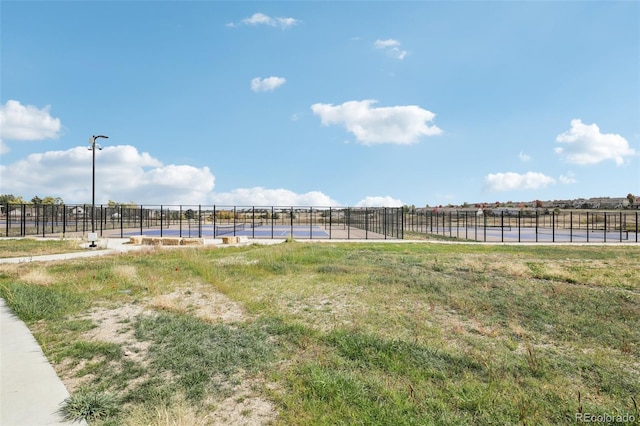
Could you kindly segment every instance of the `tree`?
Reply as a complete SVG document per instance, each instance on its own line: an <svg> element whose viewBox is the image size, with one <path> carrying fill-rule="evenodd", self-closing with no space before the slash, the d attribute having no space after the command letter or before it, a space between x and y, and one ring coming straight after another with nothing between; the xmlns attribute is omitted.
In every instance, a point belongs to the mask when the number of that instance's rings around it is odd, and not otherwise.
<svg viewBox="0 0 640 426"><path fill-rule="evenodd" d="M41 200L42 205L43 204L48 205L59 205L64 204L62 199L59 197L55 197L55 198L51 196L48 196Z"/></svg>
<svg viewBox="0 0 640 426"><path fill-rule="evenodd" d="M0 196L0 204L13 204L13 203L16 198L13 194L3 194L1 195Z"/></svg>
<svg viewBox="0 0 640 426"><path fill-rule="evenodd" d="M629 200L629 206L632 207L634 206L635 199L636 197L631 193L629 193L626 198Z"/></svg>

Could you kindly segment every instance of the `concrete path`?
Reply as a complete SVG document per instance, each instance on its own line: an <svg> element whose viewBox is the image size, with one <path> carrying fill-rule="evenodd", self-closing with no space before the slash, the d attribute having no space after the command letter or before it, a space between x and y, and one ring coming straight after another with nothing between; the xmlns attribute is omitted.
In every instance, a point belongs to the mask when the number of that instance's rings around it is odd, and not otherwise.
<svg viewBox="0 0 640 426"><path fill-rule="evenodd" d="M0 298L0 425L9 426L71 425L80 423L65 422L62 415L59 411L63 402L69 395L65 387L48 361L34 337L24 323L16 317L6 305L4 300Z"/></svg>

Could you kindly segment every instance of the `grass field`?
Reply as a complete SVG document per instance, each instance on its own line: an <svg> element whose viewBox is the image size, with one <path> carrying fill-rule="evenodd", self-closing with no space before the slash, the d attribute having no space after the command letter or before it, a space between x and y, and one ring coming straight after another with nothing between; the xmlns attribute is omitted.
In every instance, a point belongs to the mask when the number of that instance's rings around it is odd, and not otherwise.
<svg viewBox="0 0 640 426"><path fill-rule="evenodd" d="M106 257L42 264L0 265L0 295L29 326L73 396L64 407L69 418L88 418L91 424L108 425L284 424L487 425L491 424L538 425L576 424L576 415L591 415L626 416L640 422L640 246L518 246L422 243L289 243L276 245L217 248L153 249Z"/></svg>
<svg viewBox="0 0 640 426"><path fill-rule="evenodd" d="M6 239L0 240L0 258L5 258L31 256L66 253L83 250L78 243L78 240L72 239L53 239L31 238L22 238L20 239Z"/></svg>

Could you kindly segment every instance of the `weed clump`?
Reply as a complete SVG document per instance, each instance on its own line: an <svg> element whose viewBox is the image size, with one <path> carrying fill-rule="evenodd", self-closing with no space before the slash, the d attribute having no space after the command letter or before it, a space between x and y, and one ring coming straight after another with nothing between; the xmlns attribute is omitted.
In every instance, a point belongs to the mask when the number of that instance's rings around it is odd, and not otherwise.
<svg viewBox="0 0 640 426"><path fill-rule="evenodd" d="M116 417L119 412L119 402L114 395L107 393L103 393L85 390L81 390L64 401L61 411L65 419L73 422L83 420L87 421L100 420Z"/></svg>

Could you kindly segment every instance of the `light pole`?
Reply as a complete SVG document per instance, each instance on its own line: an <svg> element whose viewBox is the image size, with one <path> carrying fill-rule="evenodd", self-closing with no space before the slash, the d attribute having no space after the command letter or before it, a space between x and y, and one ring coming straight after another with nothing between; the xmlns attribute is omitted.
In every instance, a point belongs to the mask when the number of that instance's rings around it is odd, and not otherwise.
<svg viewBox="0 0 640 426"><path fill-rule="evenodd" d="M96 144L96 139L103 138L107 139L109 136L101 135L93 135L89 140L90 145L88 149L92 151L92 199L91 222L91 230L92 234L95 233L95 154L96 148L102 151L102 147L98 144ZM95 247L95 241L92 241L90 247Z"/></svg>

